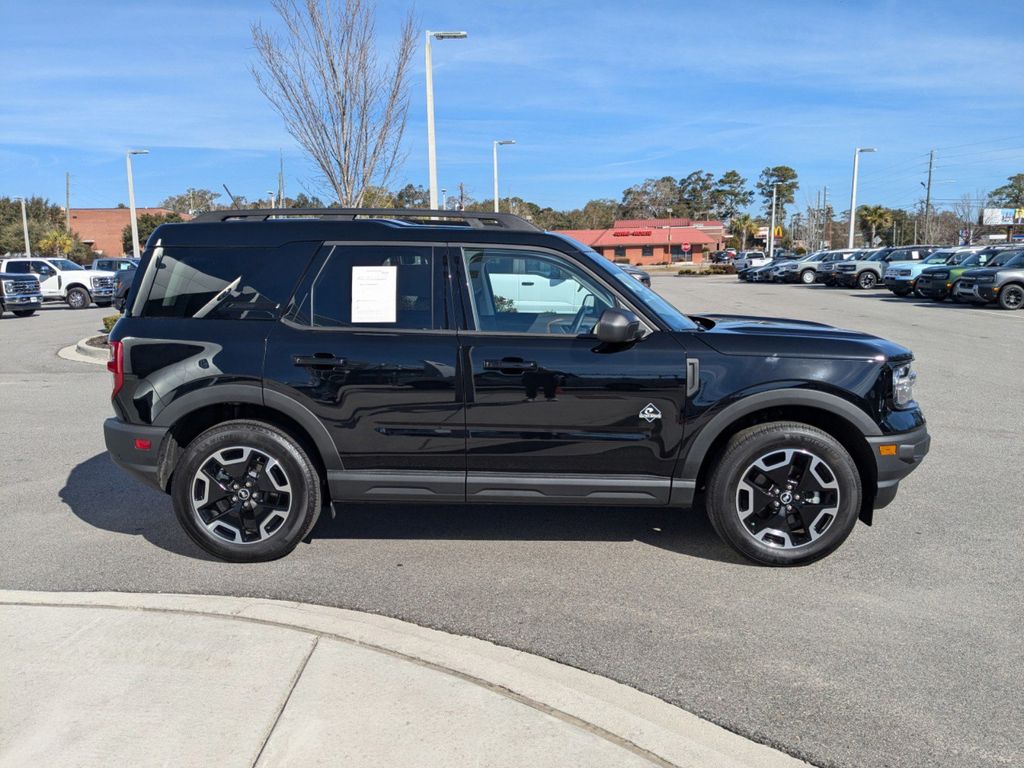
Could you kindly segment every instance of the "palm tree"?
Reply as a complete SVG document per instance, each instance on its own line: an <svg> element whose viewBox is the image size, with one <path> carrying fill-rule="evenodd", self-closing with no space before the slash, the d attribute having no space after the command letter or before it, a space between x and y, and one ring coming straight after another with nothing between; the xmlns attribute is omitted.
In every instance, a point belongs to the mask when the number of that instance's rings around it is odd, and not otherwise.
<svg viewBox="0 0 1024 768"><path fill-rule="evenodd" d="M878 228L886 229L892 225L893 217L892 211L880 205L862 206L859 210L858 214L862 222L871 227L871 245L875 243L876 232Z"/></svg>
<svg viewBox="0 0 1024 768"><path fill-rule="evenodd" d="M756 234L757 229L756 224L751 215L745 214L739 214L733 217L730 222L730 229L732 234L741 237L741 250L746 250L747 239L748 235Z"/></svg>

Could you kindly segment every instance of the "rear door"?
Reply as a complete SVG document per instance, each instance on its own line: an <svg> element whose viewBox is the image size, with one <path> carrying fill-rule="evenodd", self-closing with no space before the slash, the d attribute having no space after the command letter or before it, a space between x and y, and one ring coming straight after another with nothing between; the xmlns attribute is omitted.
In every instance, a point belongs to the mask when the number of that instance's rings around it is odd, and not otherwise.
<svg viewBox="0 0 1024 768"><path fill-rule="evenodd" d="M465 329L460 332L463 368L466 372L467 500L595 502L649 504L669 501L671 476L682 435L687 369L685 350L669 333L652 328L643 340L613 346L598 341L591 331L604 309L625 305L621 296L582 263L563 253L537 248L484 245L453 245L448 249L458 274Z"/></svg>
<svg viewBox="0 0 1024 768"><path fill-rule="evenodd" d="M324 244L299 287L284 318L268 338L264 385L301 402L327 427L345 470L330 479L335 498L464 500L465 473L464 410L457 385L458 338L448 319L443 250L430 244L341 242Z"/></svg>

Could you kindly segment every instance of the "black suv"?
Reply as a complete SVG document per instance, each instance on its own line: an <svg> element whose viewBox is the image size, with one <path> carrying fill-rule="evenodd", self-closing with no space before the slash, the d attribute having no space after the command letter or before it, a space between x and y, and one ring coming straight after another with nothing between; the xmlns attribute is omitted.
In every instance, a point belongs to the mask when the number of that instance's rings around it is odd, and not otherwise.
<svg viewBox="0 0 1024 768"><path fill-rule="evenodd" d="M835 550L861 519L894 500L899 481L919 464L930 446L924 419L912 395L911 352L893 342L816 323L735 316L687 316L595 251L508 214L330 209L213 212L188 223L163 225L151 235L122 317L111 333L114 417L105 423L106 445L117 464L170 495L180 523L199 546L228 561L268 560L289 553L312 528L325 502L548 503L689 507L701 498L718 534L739 552L761 563L787 565L810 562Z"/></svg>

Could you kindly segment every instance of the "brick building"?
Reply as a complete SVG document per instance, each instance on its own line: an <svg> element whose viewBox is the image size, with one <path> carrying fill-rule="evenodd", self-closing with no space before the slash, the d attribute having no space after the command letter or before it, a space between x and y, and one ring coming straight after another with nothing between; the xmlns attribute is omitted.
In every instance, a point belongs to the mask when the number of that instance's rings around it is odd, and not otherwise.
<svg viewBox="0 0 1024 768"><path fill-rule="evenodd" d="M130 224L130 208L71 208L70 227L72 232L76 234L99 255L109 256L120 256L124 254L122 235L124 228ZM137 216L145 214L167 215L174 212L164 208L136 208ZM183 214L184 219L191 218Z"/></svg>
<svg viewBox="0 0 1024 768"><path fill-rule="evenodd" d="M557 232L592 248L610 260L627 261L631 264L655 264L671 262L702 263L710 252L722 249L725 238L724 224L718 220L697 221L681 218L672 219L616 220L610 229L588 230L566 230Z"/></svg>

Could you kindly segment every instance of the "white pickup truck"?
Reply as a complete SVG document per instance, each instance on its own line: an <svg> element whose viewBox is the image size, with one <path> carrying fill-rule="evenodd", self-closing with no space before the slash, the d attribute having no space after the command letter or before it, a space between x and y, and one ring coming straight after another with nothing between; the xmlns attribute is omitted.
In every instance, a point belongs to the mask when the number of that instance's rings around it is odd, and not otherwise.
<svg viewBox="0 0 1024 768"><path fill-rule="evenodd" d="M738 253L733 263L737 272L750 268L763 266L769 263L770 259L761 251L743 251Z"/></svg>
<svg viewBox="0 0 1024 768"><path fill-rule="evenodd" d="M94 302L99 307L109 306L113 301L115 273L109 271L87 270L77 263L63 257L0 258L0 272L8 274L30 274L37 277L44 301L65 301L71 309L84 309Z"/></svg>

